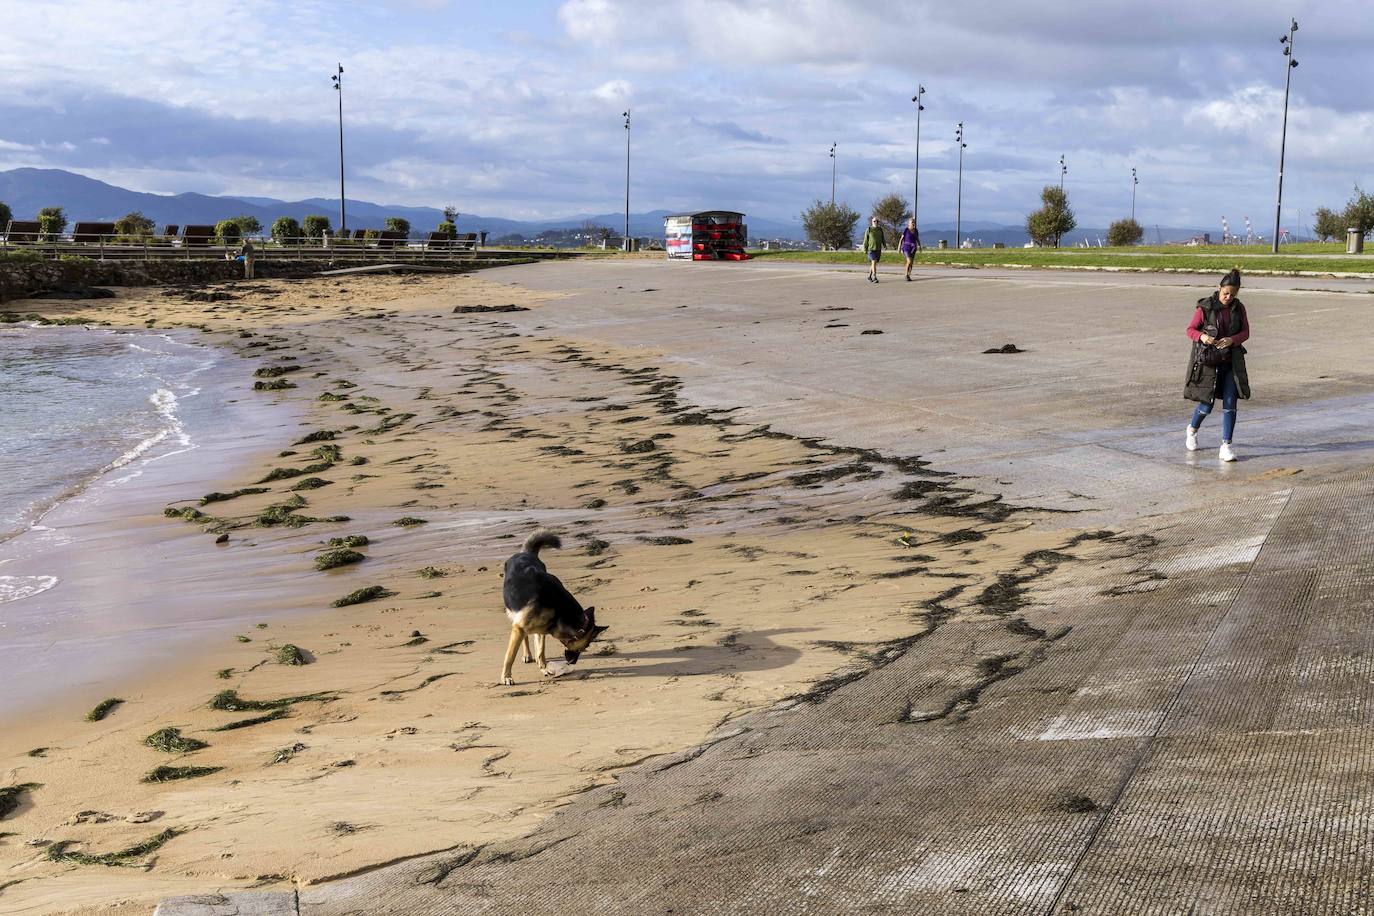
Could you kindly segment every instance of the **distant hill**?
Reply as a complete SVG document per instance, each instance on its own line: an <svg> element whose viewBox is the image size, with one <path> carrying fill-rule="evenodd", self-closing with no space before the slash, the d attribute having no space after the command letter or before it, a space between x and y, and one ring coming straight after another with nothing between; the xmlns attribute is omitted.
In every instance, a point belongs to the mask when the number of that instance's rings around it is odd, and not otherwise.
<svg viewBox="0 0 1374 916"><path fill-rule="evenodd" d="M30 219L44 206L63 206L70 220L108 221L139 210L159 224L205 224L241 214L256 216L266 228L279 216L290 216L299 220L310 214L325 214L338 223L338 200L317 198L291 202L256 196L228 197L188 193L165 195L133 191L64 170L23 168L0 172L0 200L11 206L16 218ZM515 233L531 238L544 229L576 228L588 221L620 230L624 225L624 213L582 214L547 221L524 221L461 213L458 222L460 231L487 231L492 237ZM383 205L350 199L346 202L349 228L381 228L387 216L407 218L416 232L431 229L443 219L441 210L435 208ZM800 223L746 215L751 235L778 238L802 238ZM655 210L631 215L631 233L637 236L659 236L663 230L663 217L674 211Z"/></svg>

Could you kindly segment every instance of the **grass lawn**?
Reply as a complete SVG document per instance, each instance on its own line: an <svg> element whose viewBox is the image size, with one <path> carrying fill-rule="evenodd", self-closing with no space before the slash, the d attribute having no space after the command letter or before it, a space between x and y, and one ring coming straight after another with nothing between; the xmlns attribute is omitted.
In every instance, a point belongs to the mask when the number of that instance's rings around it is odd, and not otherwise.
<svg viewBox="0 0 1374 916"><path fill-rule="evenodd" d="M1239 264L1243 270L1294 274L1302 272L1374 274L1374 253L1347 257L1311 256L1343 253L1344 247L1318 243L1293 245L1293 254L1286 245L1283 253L1274 257L1258 246L1193 249L1135 247L1131 248L1077 249L1005 249L927 250L917 255L917 264L1015 267L1187 271L1222 273ZM847 264L866 264L866 257L862 252L844 251L759 251L752 254L760 260L771 260ZM882 263L902 264L902 258L897 251L886 251Z"/></svg>

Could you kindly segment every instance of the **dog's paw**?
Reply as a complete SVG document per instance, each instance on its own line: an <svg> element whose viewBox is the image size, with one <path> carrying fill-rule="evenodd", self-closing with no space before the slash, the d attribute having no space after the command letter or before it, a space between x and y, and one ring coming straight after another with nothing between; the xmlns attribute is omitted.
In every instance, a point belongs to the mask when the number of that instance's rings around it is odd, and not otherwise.
<svg viewBox="0 0 1374 916"><path fill-rule="evenodd" d="M541 668L541 673L546 677L557 677L556 673L548 667Z"/></svg>
<svg viewBox="0 0 1374 916"><path fill-rule="evenodd" d="M534 660L533 656L528 654L522 657L522 662L528 664L533 662Z"/></svg>
<svg viewBox="0 0 1374 916"><path fill-rule="evenodd" d="M499 682L499 686L513 686L515 682L512 676L502 676Z"/></svg>

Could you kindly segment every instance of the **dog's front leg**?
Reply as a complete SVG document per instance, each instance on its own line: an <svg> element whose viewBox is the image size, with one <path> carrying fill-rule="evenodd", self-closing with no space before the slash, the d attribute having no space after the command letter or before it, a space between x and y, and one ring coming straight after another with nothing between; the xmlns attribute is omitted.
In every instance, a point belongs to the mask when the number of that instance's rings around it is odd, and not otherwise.
<svg viewBox="0 0 1374 916"><path fill-rule="evenodd" d="M526 630L523 640L523 650L522 662L528 664L535 660L532 653L530 644L531 638L531 634Z"/></svg>
<svg viewBox="0 0 1374 916"><path fill-rule="evenodd" d="M501 673L500 685L513 685L512 667L517 653L526 637L525 632L519 625L512 627L511 634Z"/></svg>
<svg viewBox="0 0 1374 916"><path fill-rule="evenodd" d="M535 638L537 641L537 659L541 673L545 676L554 676L548 667L545 654L546 634L538 634Z"/></svg>

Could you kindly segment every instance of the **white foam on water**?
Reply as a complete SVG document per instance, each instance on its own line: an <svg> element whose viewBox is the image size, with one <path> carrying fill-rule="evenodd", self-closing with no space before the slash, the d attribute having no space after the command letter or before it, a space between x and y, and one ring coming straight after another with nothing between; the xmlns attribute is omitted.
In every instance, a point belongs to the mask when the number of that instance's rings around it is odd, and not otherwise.
<svg viewBox="0 0 1374 916"><path fill-rule="evenodd" d="M58 576L22 576L0 575L0 603L19 600L41 593L55 586L59 581Z"/></svg>

